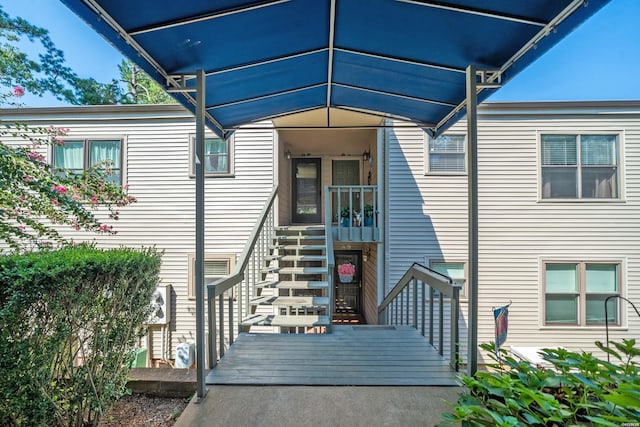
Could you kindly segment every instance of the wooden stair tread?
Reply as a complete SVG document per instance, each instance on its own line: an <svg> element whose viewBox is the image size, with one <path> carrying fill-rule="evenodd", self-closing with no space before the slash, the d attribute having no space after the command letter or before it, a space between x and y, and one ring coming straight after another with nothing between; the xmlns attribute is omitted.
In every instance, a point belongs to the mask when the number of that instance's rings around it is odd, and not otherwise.
<svg viewBox="0 0 640 427"><path fill-rule="evenodd" d="M284 255L278 258L281 261L296 261L300 262L311 261L325 261L327 256L323 255Z"/></svg>
<svg viewBox="0 0 640 427"><path fill-rule="evenodd" d="M256 287L261 288L293 289L325 289L329 286L327 281L275 281L266 281L256 284Z"/></svg>
<svg viewBox="0 0 640 427"><path fill-rule="evenodd" d="M283 244L277 244L279 245L274 245L270 246L271 249L275 249L292 250L290 251L299 250L320 250L324 251L325 249L325 245L293 245Z"/></svg>
<svg viewBox="0 0 640 427"><path fill-rule="evenodd" d="M271 326L294 327L304 327L325 326L329 326L329 317L324 315L254 315L243 320L241 324L244 326Z"/></svg>
<svg viewBox="0 0 640 427"><path fill-rule="evenodd" d="M326 274L328 271L327 267L280 267L276 272L280 274Z"/></svg>
<svg viewBox="0 0 640 427"><path fill-rule="evenodd" d="M329 302L329 297L301 297L303 296L296 297L274 296L262 296L256 298L251 301L251 305L261 305L284 306L307 307L328 306Z"/></svg>

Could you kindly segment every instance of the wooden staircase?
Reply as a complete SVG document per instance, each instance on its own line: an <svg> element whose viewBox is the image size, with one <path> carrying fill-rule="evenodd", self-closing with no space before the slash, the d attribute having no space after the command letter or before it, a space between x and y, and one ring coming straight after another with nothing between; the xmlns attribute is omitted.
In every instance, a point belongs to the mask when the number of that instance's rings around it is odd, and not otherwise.
<svg viewBox="0 0 640 427"><path fill-rule="evenodd" d="M277 226L273 243L270 247L270 255L266 257L267 263L261 270L262 281L256 284L255 293L250 300L251 314L241 322L244 331L263 332L305 333L312 330L317 333L326 331L326 327L330 325L329 308L329 282L325 241L325 226Z"/></svg>

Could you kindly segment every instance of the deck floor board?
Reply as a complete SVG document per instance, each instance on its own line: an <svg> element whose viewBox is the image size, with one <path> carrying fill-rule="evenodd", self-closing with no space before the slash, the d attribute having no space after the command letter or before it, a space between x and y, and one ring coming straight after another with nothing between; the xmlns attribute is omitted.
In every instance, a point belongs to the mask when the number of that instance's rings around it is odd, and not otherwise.
<svg viewBox="0 0 640 427"><path fill-rule="evenodd" d="M244 333L239 335L235 343L207 377L207 384L232 385L304 385L403 386L458 386L457 374L429 343L415 329L408 327L383 327L335 325L331 334L266 334Z"/></svg>

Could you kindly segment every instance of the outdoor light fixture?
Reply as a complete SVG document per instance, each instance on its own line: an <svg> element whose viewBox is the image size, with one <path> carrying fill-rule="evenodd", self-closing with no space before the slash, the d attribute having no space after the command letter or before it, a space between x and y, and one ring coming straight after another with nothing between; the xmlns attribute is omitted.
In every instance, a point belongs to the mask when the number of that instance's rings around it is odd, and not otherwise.
<svg viewBox="0 0 640 427"><path fill-rule="evenodd" d="M369 151L365 151L363 154L363 159L364 161L368 161L370 158L370 153Z"/></svg>
<svg viewBox="0 0 640 427"><path fill-rule="evenodd" d="M291 151L289 150L287 150L285 154L286 159L289 160L291 159Z"/></svg>
<svg viewBox="0 0 640 427"><path fill-rule="evenodd" d="M363 250L362 257L363 261L366 262L367 262L370 255L370 248L367 246L365 246Z"/></svg>

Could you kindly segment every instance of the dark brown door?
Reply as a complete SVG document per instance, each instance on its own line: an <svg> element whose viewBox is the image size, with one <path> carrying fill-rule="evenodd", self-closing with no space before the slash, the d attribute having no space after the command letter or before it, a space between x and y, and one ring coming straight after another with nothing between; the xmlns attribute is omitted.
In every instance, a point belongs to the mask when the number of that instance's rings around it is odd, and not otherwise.
<svg viewBox="0 0 640 427"><path fill-rule="evenodd" d="M297 223L321 223L322 204L321 203L321 160L318 158L300 158L298 159L292 159L292 222Z"/></svg>
<svg viewBox="0 0 640 427"><path fill-rule="evenodd" d="M334 252L335 260L335 276L334 280L335 286L335 309L334 313L337 318L348 316L358 316L362 315L362 279L363 281L361 251L341 251L339 250Z"/></svg>

